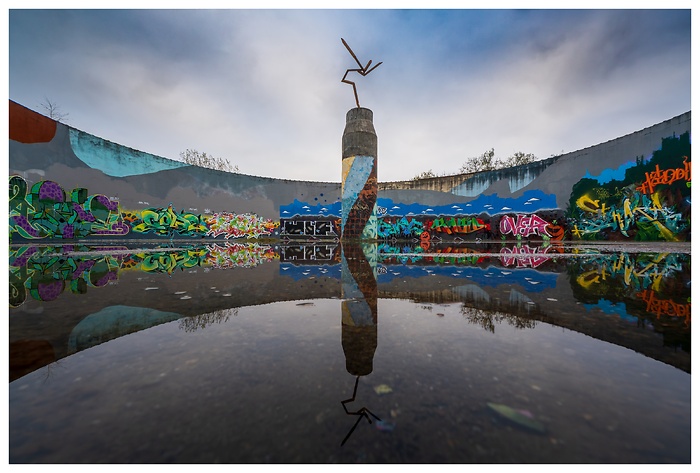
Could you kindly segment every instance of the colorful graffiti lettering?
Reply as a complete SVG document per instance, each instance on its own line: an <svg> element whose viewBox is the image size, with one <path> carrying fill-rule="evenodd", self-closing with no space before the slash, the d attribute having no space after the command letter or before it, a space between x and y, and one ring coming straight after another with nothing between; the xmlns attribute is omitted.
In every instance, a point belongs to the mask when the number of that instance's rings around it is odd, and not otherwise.
<svg viewBox="0 0 700 473"><path fill-rule="evenodd" d="M511 216L507 215L502 217L499 224L500 231L502 235L511 234L520 237L528 237L534 235L551 238L553 235L548 232L548 227L554 227L554 232L557 237L563 237L563 232L558 231L559 227L551 224L535 214L527 215L518 214L517 221Z"/></svg>
<svg viewBox="0 0 700 473"><path fill-rule="evenodd" d="M646 179L644 183L637 187L637 190L643 193L652 194L656 186L661 185L670 185L677 181L683 180L690 183L691 179L691 164L688 160L688 156L684 156L683 167L673 168L661 170L657 163L654 171L645 173Z"/></svg>
<svg viewBox="0 0 700 473"><path fill-rule="evenodd" d="M672 207L663 206L657 193L648 196L636 191L631 197L625 198L619 206L614 205L608 208L605 203L601 204L598 199L594 200L586 194L577 199L576 204L583 211L577 223L573 224L572 232L573 236L583 239L600 234L603 230L608 229L619 232L626 237L630 237L633 230L638 234L647 236L639 239L662 239L668 241L679 241L678 233L684 230L688 226L683 216ZM662 238L654 238L655 234Z"/></svg>
<svg viewBox="0 0 700 473"><path fill-rule="evenodd" d="M153 207L144 209L139 211L132 211L127 214L126 218L131 223L133 232L143 233L147 233L151 232L163 236L186 235L192 236L203 235L208 231L207 227L201 216L183 212L175 213L172 204L165 208L157 208Z"/></svg>
<svg viewBox="0 0 700 473"><path fill-rule="evenodd" d="M569 203L568 216L572 239L603 240L630 238L641 241L682 241L690 239L690 184L691 180L690 141L689 132L677 137L664 138L660 149L654 152L648 161L641 157L615 170L606 170L596 177L588 173L572 187Z"/></svg>
<svg viewBox="0 0 700 473"><path fill-rule="evenodd" d="M430 229L440 233L445 233L449 235L456 234L465 234L483 230L490 231L490 224L483 221L482 219L474 217L457 217L445 218L441 217L434 220L430 226Z"/></svg>
<svg viewBox="0 0 700 473"><path fill-rule="evenodd" d="M647 304L646 311L657 315L657 319L663 316L680 317L685 319L684 324L689 327L691 322L691 304L681 304L669 299L657 299L655 290L644 290L636 295Z"/></svg>
<svg viewBox="0 0 700 473"><path fill-rule="evenodd" d="M227 239L244 237L249 239L258 238L264 235L270 235L279 224L269 219L264 219L255 214L235 214L227 212L214 213L211 217L205 218L205 221L209 228L205 235L216 237L223 235Z"/></svg>
<svg viewBox="0 0 700 473"><path fill-rule="evenodd" d="M72 239L95 235L103 236L114 235L126 235L129 231L129 226L123 222L118 203L101 194L89 196L86 189L82 188L73 189L67 198L65 191L56 183L52 181L37 182L27 192L27 182L20 176L9 177L9 217L10 237L15 234L25 239L55 238Z"/></svg>
<svg viewBox="0 0 700 473"><path fill-rule="evenodd" d="M414 237L420 236L424 231L424 223L413 218L409 220L405 217L400 218L383 218L378 220L377 229L377 234L379 238L384 239Z"/></svg>
<svg viewBox="0 0 700 473"><path fill-rule="evenodd" d="M452 217L440 216L433 219L427 216L405 217L383 217L378 220L378 238L385 240L416 239L420 240L424 250L429 248L431 239L447 235L454 236L463 235L483 231L490 232L490 224L485 222L481 219L471 216L458 216Z"/></svg>

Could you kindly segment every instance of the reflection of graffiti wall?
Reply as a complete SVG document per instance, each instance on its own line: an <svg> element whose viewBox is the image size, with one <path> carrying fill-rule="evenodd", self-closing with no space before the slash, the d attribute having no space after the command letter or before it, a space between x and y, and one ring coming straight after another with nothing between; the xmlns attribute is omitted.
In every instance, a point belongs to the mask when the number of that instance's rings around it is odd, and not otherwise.
<svg viewBox="0 0 700 473"><path fill-rule="evenodd" d="M362 235L384 241L418 242L424 249L442 241L604 240L690 241L691 175L690 112L617 139L574 152L509 169L403 182L376 183L376 158L357 152L347 156L342 183L307 182L251 176L196 167L121 146L49 119L10 101L9 172L10 176L9 217L10 237L15 241L46 239L136 238L274 239L315 240L340 238L341 228L349 223L361 233L371 227L371 233ZM351 205L343 207L345 197Z"/></svg>
<svg viewBox="0 0 700 473"><path fill-rule="evenodd" d="M38 301L55 301L66 289L75 294L84 294L92 287L100 287L117 282L120 271L134 270L149 273L162 273L171 274L176 271L183 271L199 267L220 269L249 268L272 261L279 256L270 246L253 243L244 244L227 242L223 245L213 244L200 247L174 250L150 251L128 250L124 247L50 246L24 246L10 249L9 262L9 281L10 307L20 307L29 296Z"/></svg>
<svg viewBox="0 0 700 473"><path fill-rule="evenodd" d="M122 256L105 254L110 248L97 248L100 254L84 258L75 258L67 256L62 251L52 247L21 247L14 249L10 249L9 268L9 279L10 307L16 307L21 306L30 295L34 300L47 301L55 300L67 288L74 294L84 294L91 287L101 287L117 279L117 272L121 265Z"/></svg>

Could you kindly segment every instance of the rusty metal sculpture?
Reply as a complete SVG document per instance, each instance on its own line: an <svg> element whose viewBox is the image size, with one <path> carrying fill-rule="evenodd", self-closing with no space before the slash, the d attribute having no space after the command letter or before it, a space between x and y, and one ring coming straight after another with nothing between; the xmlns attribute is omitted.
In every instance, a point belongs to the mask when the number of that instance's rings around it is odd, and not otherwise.
<svg viewBox="0 0 700 473"><path fill-rule="evenodd" d="M363 76L365 76L382 64L382 62L377 63L373 68L369 68L372 63L372 59L366 64L368 65L363 66L349 46L345 40L342 37L341 40L344 45L358 64L359 68L355 69L347 69L345 74L341 80L341 82L353 85L352 86L357 106L360 109L360 105L355 83L346 79L347 75L351 72L356 72Z"/></svg>

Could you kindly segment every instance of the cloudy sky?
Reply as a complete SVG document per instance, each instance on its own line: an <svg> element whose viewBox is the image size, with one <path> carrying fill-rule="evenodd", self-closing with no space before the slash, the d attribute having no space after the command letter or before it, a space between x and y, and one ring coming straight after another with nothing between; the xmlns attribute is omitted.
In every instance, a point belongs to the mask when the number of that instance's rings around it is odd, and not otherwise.
<svg viewBox="0 0 700 473"><path fill-rule="evenodd" d="M438 174L456 173L464 161L492 148L503 159L518 151L534 154L541 159L594 145L641 129L691 110L691 2L665 2L675 10L477 9L347 9L320 10L301 7L284 10L274 8L215 10L193 9L48 10L40 8L20 10L26 3L9 6L9 98L38 112L46 98L59 105L68 125L129 147L176 160L186 148L229 159L245 174L303 180L340 182L341 140L347 110L356 106L351 86L340 82L347 68L358 67L340 40L344 38L362 62L384 63L364 78L353 72L347 78L356 82L361 106L372 109L379 142L379 181L405 180L429 169ZM207 6L204 1L187 7Z"/></svg>

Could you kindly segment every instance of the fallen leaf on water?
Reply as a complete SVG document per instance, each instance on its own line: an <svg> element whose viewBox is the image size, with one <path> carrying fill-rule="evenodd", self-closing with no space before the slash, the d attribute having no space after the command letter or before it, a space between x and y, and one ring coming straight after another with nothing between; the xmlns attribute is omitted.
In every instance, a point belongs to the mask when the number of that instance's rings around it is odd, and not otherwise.
<svg viewBox="0 0 700 473"><path fill-rule="evenodd" d="M545 433L545 426L533 418L535 417L528 411L515 409L506 405L493 403L486 403L489 407L503 417L521 426L540 433Z"/></svg>
<svg viewBox="0 0 700 473"><path fill-rule="evenodd" d="M374 387L375 392L379 395L391 393L392 392L392 388L385 384L384 384L379 385Z"/></svg>

